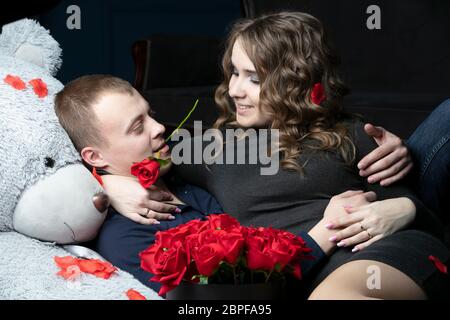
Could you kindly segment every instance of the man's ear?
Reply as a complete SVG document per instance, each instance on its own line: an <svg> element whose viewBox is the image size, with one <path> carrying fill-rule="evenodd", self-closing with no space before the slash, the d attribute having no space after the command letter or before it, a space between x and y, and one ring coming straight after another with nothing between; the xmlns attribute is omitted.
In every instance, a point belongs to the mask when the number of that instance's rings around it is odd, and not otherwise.
<svg viewBox="0 0 450 320"><path fill-rule="evenodd" d="M98 149L91 147L86 147L80 153L83 160L91 166L94 167L104 167L108 165L108 164L104 159L102 155Z"/></svg>

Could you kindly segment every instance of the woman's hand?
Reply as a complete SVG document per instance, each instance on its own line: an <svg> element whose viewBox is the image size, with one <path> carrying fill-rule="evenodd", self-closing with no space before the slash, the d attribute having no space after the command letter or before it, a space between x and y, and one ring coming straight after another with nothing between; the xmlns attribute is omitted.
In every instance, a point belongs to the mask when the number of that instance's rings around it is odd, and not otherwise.
<svg viewBox="0 0 450 320"><path fill-rule="evenodd" d="M362 159L358 164L359 172L362 177L368 177L368 182L373 183L380 182L380 185L387 186L405 177L411 170L413 166L412 160L408 150L400 138L381 127L376 127L370 124L366 124L364 128L365 132L370 136L374 138L379 147L374 150Z"/></svg>
<svg viewBox="0 0 450 320"><path fill-rule="evenodd" d="M330 221L333 221L344 215L347 215L345 208L364 206L376 200L376 194L373 192L364 192L361 190L356 191L348 191L335 196L331 198L329 204L325 210L323 219L311 229L308 233L328 256L336 247L336 243L330 240L337 230L330 230Z"/></svg>
<svg viewBox="0 0 450 320"><path fill-rule="evenodd" d="M402 198L389 199L381 201L377 201L369 204L356 207L346 207L347 214L342 215L338 218L333 218L327 226L329 230L342 229L336 232L330 240L336 243L338 247L347 247L354 246L352 252L360 251L376 241L406 227L414 220L416 209L414 204L410 199L402 197Z"/></svg>
<svg viewBox="0 0 450 320"><path fill-rule="evenodd" d="M169 194L161 190L155 186L151 186L148 190L143 188L139 183L136 178L130 177L111 175L106 175L101 177L104 183L104 188L109 198L114 209L126 217L138 223L148 225L159 224L159 220L165 220L174 219L171 213L179 213L177 207L173 205L164 203L161 201L170 201L174 198Z"/></svg>

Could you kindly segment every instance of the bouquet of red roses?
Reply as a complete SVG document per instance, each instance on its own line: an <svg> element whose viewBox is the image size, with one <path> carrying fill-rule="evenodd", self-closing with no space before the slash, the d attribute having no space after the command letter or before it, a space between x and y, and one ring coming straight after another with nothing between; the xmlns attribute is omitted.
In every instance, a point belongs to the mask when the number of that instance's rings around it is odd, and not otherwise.
<svg viewBox="0 0 450 320"><path fill-rule="evenodd" d="M288 232L271 228L257 228L241 226L236 219L226 214L209 215L205 221L195 220L166 231L160 231L156 233L156 240L154 244L140 253L141 263L141 268L155 275L151 280L162 283L159 295L163 295L175 288L183 281L202 284L230 284L265 283L282 280L288 273L297 279L301 279L300 261L311 258L307 255L312 251L306 245L303 239Z"/></svg>

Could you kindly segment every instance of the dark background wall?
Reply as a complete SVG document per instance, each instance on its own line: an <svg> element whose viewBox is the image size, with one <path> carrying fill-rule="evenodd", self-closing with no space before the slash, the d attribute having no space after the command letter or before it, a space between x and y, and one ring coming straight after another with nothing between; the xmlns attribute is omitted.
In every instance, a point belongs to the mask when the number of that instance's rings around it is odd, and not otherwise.
<svg viewBox="0 0 450 320"><path fill-rule="evenodd" d="M54 38L59 42L63 50L63 65L57 77L64 83L84 74L95 73L108 73L124 78L131 82L134 80L134 67L130 51L132 43L137 40L153 34L164 34L220 36L225 35L227 26L234 20L240 17L240 0L192 0L188 1L176 0L79 0L72 1L63 0L59 5L39 19L42 25L49 29ZM81 8L81 30L68 30L66 22L70 15L66 13L68 7L74 4Z"/></svg>

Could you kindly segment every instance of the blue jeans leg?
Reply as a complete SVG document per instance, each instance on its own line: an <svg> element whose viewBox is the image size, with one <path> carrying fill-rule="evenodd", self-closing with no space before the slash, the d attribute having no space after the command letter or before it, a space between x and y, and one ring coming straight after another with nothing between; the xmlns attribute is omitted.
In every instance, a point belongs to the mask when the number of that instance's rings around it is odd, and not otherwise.
<svg viewBox="0 0 450 320"><path fill-rule="evenodd" d="M413 174L415 187L418 194L424 203L432 210L443 220L450 220L450 98L438 106L420 126L415 131L411 136L406 143L408 146L414 162L415 170Z"/></svg>

